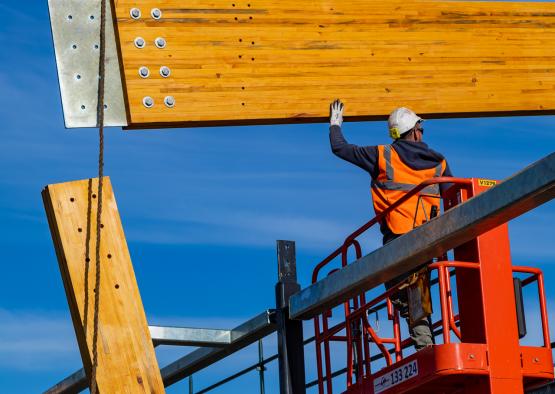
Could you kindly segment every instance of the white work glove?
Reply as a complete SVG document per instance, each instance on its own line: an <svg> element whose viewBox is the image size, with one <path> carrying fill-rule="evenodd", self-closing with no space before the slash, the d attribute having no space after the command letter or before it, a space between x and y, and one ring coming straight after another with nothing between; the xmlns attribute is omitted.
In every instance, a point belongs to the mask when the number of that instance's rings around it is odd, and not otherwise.
<svg viewBox="0 0 555 394"><path fill-rule="evenodd" d="M337 99L331 103L330 108L330 125L336 125L340 127L342 126L343 120L343 114L344 106L342 102L338 99Z"/></svg>

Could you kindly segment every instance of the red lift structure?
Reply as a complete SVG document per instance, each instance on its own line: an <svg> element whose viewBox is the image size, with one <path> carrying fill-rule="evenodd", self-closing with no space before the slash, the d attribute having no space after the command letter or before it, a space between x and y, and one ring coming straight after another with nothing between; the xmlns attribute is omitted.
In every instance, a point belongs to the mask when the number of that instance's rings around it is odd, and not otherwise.
<svg viewBox="0 0 555 394"><path fill-rule="evenodd" d="M427 267L437 273L441 318L431 325L440 334L441 342L405 357L404 350L412 346L412 339L402 339L399 312L388 298L400 289L401 283L370 301L366 301L366 293L359 294L344 303L344 321L330 327L331 309L314 318L319 394L332 394L332 342L345 343L347 361L345 394L437 393L516 394L553 380L554 374L544 287L543 275L540 269L512 265L508 229L506 222L453 249L454 259L449 260L446 254L437 258ZM318 282L323 268L340 255L343 267L347 266L347 254L350 247L354 248L357 260L362 257L362 248L357 238L391 211L411 198L418 198L419 193L429 185L443 183L452 184L443 196L444 210L449 210L486 190L498 182L481 179L433 178L420 184L380 215L375 217L348 237L340 247L314 268L312 282ZM542 346L522 346L519 340L525 333L524 309L522 303L522 287L537 284L543 342ZM368 313L384 301L387 306L387 316L392 325L392 337L380 337L368 321ZM375 346L387 364L379 370L374 361L378 358L370 352ZM455 278L457 296L455 300L451 277ZM458 314L453 308L455 301L458 306Z"/></svg>

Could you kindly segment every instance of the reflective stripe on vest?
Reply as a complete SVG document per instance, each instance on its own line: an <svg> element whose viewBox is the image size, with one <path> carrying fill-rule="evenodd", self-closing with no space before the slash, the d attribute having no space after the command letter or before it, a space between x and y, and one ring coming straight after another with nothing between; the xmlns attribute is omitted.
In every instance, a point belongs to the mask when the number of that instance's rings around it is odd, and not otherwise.
<svg viewBox="0 0 555 394"><path fill-rule="evenodd" d="M394 168L391 163L391 145L384 145L383 154L386 166L386 174L387 180L383 182L373 180L371 185L383 190L388 190L409 191L418 185L413 184L394 182ZM420 191L419 194L439 195L440 193L439 184L428 186ZM434 176L437 177L441 176L442 168L442 163L440 162L435 168L435 172Z"/></svg>

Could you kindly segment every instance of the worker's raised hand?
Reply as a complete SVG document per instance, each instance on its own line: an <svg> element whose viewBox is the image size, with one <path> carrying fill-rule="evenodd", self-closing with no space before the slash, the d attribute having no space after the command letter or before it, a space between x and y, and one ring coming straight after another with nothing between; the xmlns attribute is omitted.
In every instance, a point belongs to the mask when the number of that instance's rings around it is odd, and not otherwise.
<svg viewBox="0 0 555 394"><path fill-rule="evenodd" d="M330 125L336 125L341 127L343 122L343 114L344 106L342 102L338 99L337 99L331 103L330 108Z"/></svg>

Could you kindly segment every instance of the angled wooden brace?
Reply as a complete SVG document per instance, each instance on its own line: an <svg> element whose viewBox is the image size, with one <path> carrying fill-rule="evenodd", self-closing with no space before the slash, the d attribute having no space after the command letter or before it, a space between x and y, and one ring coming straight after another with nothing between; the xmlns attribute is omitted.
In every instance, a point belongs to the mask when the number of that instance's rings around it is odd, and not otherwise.
<svg viewBox="0 0 555 394"><path fill-rule="evenodd" d="M98 352L97 385L100 393L164 393L164 389L127 245L109 177L104 177L103 213L102 218L100 300L97 348ZM93 349L94 312L96 216L98 179L89 179L58 184L48 185L42 192L43 199L65 289L84 367L90 381Z"/></svg>

